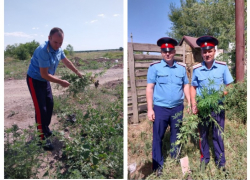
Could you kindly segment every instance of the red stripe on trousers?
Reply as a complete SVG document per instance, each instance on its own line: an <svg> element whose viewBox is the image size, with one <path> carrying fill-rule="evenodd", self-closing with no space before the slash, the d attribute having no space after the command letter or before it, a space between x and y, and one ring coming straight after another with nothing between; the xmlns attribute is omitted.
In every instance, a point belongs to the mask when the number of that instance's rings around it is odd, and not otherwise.
<svg viewBox="0 0 250 180"><path fill-rule="evenodd" d="M199 136L200 136L199 143L201 156L200 159L202 159L204 157L202 152L201 145L201 137L199 129L198 128Z"/></svg>
<svg viewBox="0 0 250 180"><path fill-rule="evenodd" d="M32 80L33 79L29 77L28 81L29 81L30 88L31 92L31 94L33 101L35 109L37 122L38 123L38 127L37 127L40 132L41 133L43 133L40 136L42 141L44 139L44 135L42 129L41 117L41 113L39 107L39 106L36 95Z"/></svg>

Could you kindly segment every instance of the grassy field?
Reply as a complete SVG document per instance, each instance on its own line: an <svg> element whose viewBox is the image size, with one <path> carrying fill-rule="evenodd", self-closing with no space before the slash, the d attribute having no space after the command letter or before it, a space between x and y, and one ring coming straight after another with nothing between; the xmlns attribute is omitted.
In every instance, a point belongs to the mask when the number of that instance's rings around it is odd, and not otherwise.
<svg viewBox="0 0 250 180"><path fill-rule="evenodd" d="M91 80L84 83L78 83L78 91L73 95L69 90L63 94L58 96L54 96L54 114L59 122L56 127L51 127L54 131L55 136L50 138L56 149L51 152L44 152L37 144L38 138L38 134L35 126L20 130L16 124L6 129L4 133L5 137L4 148L5 157L4 162L4 177L14 179L44 178L49 179L104 179L115 178L119 179L123 178L123 81L118 81L111 86L107 84L102 85L97 88L90 86ZM25 79L29 61L30 60L22 61L9 58L5 60L5 78ZM99 54L93 53L83 53L75 54L74 57L68 57L71 59L82 56L79 61L80 63L87 57L89 61L95 62L95 58L99 58L106 55L110 59L114 56L122 59L122 53L111 52ZM61 65L58 70L65 73L65 67ZM101 71L107 69L107 67L100 67ZM74 116L76 121L72 121L72 116ZM75 82L82 82L79 78ZM70 78L76 75L70 74Z"/></svg>
<svg viewBox="0 0 250 180"><path fill-rule="evenodd" d="M123 51L119 51L109 52L102 51L100 52L88 52L76 53L72 56L68 56L69 59L73 62L75 66L81 70L99 69L108 68L114 64L112 61L110 63L110 59L120 59L119 64L123 64ZM4 60L4 78L7 79L11 78L16 79L24 79L26 76L27 71L30 63L30 59L25 60L21 60L15 59L11 57L6 57ZM61 71L65 70L63 63L59 63L59 65L56 74L60 75ZM108 63L103 63L98 61L99 57L107 58ZM75 58L80 59L80 66L75 65ZM88 63L85 62L90 62Z"/></svg>
<svg viewBox="0 0 250 180"><path fill-rule="evenodd" d="M169 142L170 134L169 127L165 134L163 142L163 147L164 157L165 161L163 171L163 176L159 178L152 172L152 156L151 152L152 146L152 139L153 135L152 133L153 125L149 120L145 120L136 126L134 125L128 125L128 164L137 163L137 170L129 175L129 179L180 179L184 179L181 168L179 160L174 160L170 158L170 147ZM227 179L247 179L247 124L242 124L236 121L230 121L226 118L225 125L225 136L224 140L226 160L227 175ZM195 142L190 139L189 143L185 147L182 151L181 158L188 155L190 166L192 173L191 175L192 179L225 179L225 173L217 169L214 160L214 155L212 142L211 135L209 140L210 148L210 153L211 157L210 162L207 169L203 172L200 171L200 154L199 145L198 141ZM210 135L212 133L210 130Z"/></svg>

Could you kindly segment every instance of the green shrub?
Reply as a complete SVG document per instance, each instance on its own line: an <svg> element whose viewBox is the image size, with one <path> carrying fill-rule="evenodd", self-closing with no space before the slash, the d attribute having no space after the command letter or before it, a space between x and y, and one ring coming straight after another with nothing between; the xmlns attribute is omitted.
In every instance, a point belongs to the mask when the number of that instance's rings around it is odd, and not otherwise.
<svg viewBox="0 0 250 180"><path fill-rule="evenodd" d="M20 60L26 60L30 58L33 54L35 50L39 45L39 42L36 42L34 39L33 41L25 43L25 44L20 43L22 44L7 45L6 49L5 50L4 54L7 58L7 56L18 58Z"/></svg>
<svg viewBox="0 0 250 180"><path fill-rule="evenodd" d="M9 179L25 179L36 178L38 173L38 169L43 162L42 158L40 157L39 157L43 151L41 147L37 145L38 139L39 139L38 135L39 135L35 127L29 127L29 129L25 130L21 133L18 126L16 125L12 125L12 127L4 131L5 140L4 147L4 177ZM30 137L33 137L34 139L30 139Z"/></svg>
<svg viewBox="0 0 250 180"><path fill-rule="evenodd" d="M69 51L65 49L63 50L66 57L67 56L69 55Z"/></svg>
<svg viewBox="0 0 250 180"><path fill-rule="evenodd" d="M246 124L247 120L247 78L245 78L243 82L236 83L231 85L228 88L227 86L228 93L225 97L225 101L224 102L226 111L226 115L228 119L237 121L237 122Z"/></svg>

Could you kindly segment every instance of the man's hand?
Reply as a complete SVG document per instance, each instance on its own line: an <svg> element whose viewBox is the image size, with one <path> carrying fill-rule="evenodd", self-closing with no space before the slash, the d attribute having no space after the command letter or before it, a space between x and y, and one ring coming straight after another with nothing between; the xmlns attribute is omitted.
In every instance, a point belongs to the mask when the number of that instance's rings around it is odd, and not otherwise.
<svg viewBox="0 0 250 180"><path fill-rule="evenodd" d="M192 107L192 112L193 114L197 114L198 112L198 110L196 104L193 104Z"/></svg>
<svg viewBox="0 0 250 180"><path fill-rule="evenodd" d="M64 80L62 80L59 84L63 87L68 87L70 84L68 81Z"/></svg>
<svg viewBox="0 0 250 180"><path fill-rule="evenodd" d="M77 70L76 75L78 75L78 77L83 78L81 73L78 71Z"/></svg>
<svg viewBox="0 0 250 180"><path fill-rule="evenodd" d="M155 116L155 114L153 110L148 110L147 116L148 114L148 119L153 122L154 122Z"/></svg>
<svg viewBox="0 0 250 180"><path fill-rule="evenodd" d="M223 94L224 96L228 94L228 92L227 91L223 91Z"/></svg>

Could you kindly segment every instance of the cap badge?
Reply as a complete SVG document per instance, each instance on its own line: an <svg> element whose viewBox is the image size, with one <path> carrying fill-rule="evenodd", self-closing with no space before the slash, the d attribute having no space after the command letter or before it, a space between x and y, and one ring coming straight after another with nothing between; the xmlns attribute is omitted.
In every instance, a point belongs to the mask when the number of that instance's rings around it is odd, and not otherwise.
<svg viewBox="0 0 250 180"><path fill-rule="evenodd" d="M206 41L204 45L207 46L207 42Z"/></svg>
<svg viewBox="0 0 250 180"><path fill-rule="evenodd" d="M166 46L168 46L168 43L165 43Z"/></svg>

